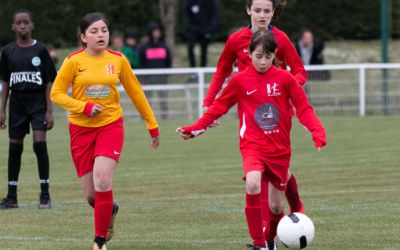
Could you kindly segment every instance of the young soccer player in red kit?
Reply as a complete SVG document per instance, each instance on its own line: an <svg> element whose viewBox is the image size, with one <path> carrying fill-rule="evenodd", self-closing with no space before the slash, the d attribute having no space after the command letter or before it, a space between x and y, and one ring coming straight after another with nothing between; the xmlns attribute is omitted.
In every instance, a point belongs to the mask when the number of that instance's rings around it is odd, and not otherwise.
<svg viewBox="0 0 400 250"><path fill-rule="evenodd" d="M113 202L112 181L122 149L124 137L122 110L120 105L117 85L120 81L126 92L146 122L152 141L152 148L157 148L159 144L158 124L151 108L138 81L133 73L127 58L120 53L106 49L109 42L109 33L107 21L101 13L89 13L82 20L80 24L80 38L84 48L66 57L56 78L51 91L51 101L70 111L69 120L70 141L72 156L76 170L82 184L88 202L94 209L94 216L95 238L93 244L93 250L106 250L106 240L110 240L114 232L114 219L119 207ZM72 85L71 96L67 95L68 88Z"/></svg>
<svg viewBox="0 0 400 250"><path fill-rule="evenodd" d="M311 107L301 86L290 73L273 65L274 60L278 45L272 33L267 30L259 30L253 34L249 48L249 53L252 63L248 68L233 76L221 94L197 122L190 126L177 128L177 133L185 139L192 138L201 134L217 119L228 111L233 105L238 104L238 114L240 121L240 149L243 161L243 169L246 181L246 206L245 211L250 235L253 241L253 249L274 249L277 224L283 216L284 193L288 179L291 153L290 135L291 125L291 105L293 104L296 109L298 119L311 133L315 144L319 152L326 143L325 129ZM269 209L263 209L261 194L261 184L264 174L268 182L269 198ZM269 211L266 233L263 233L263 211Z"/></svg>
<svg viewBox="0 0 400 250"><path fill-rule="evenodd" d="M286 5L286 0L247 0L246 10L251 19L251 24L231 34L226 42L225 46L218 62L217 67L212 79L206 96L203 102L203 110L206 111L213 102L220 91L225 81L231 74L233 69L233 65L236 63L239 71L243 71L251 64L251 60L248 56L248 49L252 34L258 30L262 29L271 31L275 38L278 44L275 56L275 61L280 68L285 69L288 65L290 68L290 72L294 77L296 81L299 85L304 85L307 79L307 75L300 57L292 43L286 34L271 24L272 20L277 18L283 11ZM290 212L304 212L304 207L299 195L297 182L295 177L292 173L287 184L285 194L286 198L290 207ZM263 202L267 203L268 187L264 180L262 189L263 197ZM212 126L218 125L217 120Z"/></svg>

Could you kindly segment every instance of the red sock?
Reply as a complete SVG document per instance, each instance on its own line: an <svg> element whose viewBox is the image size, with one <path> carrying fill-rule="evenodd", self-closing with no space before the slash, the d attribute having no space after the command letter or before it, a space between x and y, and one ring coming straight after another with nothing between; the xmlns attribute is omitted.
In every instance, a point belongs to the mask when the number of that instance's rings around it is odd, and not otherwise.
<svg viewBox="0 0 400 250"><path fill-rule="evenodd" d="M95 236L104 237L106 237L110 220L112 215L113 205L113 197L112 190L104 192L101 192L95 191L95 203L94 216L95 232Z"/></svg>
<svg viewBox="0 0 400 250"><path fill-rule="evenodd" d="M300 211L301 207L301 202L298 191L298 187L296 179L293 173L287 183L286 192L285 190L285 195L287 199L288 203L290 207L290 211L296 212Z"/></svg>
<svg viewBox="0 0 400 250"><path fill-rule="evenodd" d="M284 213L283 212L277 215L273 214L268 208L268 214L269 220L267 221L267 225L265 233L265 239L270 242L273 242L275 238L277 229L277 226L280 220L284 215Z"/></svg>
<svg viewBox="0 0 400 250"><path fill-rule="evenodd" d="M262 215L261 200L261 196L260 194L252 195L246 193L246 204L245 211L249 232L249 233L253 241L253 246L265 247L265 239L262 228Z"/></svg>
<svg viewBox="0 0 400 250"><path fill-rule="evenodd" d="M263 231L265 232L266 225L268 220L269 207L268 192L268 180L265 175L262 176L261 185L261 201L263 220Z"/></svg>

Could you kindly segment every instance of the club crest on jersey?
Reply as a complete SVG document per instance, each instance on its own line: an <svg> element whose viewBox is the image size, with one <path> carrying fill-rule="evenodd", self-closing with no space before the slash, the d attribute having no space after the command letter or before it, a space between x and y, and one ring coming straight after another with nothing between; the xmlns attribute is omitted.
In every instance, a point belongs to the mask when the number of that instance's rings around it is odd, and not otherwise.
<svg viewBox="0 0 400 250"><path fill-rule="evenodd" d="M39 66L41 63L41 61L39 57L33 57L31 63L32 61L32 65L35 66Z"/></svg>
<svg viewBox="0 0 400 250"><path fill-rule="evenodd" d="M106 64L106 73L109 75L113 75L114 73L114 65L112 64Z"/></svg>
<svg viewBox="0 0 400 250"><path fill-rule="evenodd" d="M269 84L266 84L267 92L268 96L280 96L281 94L281 93L278 87L280 85L276 83L271 84L267 83Z"/></svg>

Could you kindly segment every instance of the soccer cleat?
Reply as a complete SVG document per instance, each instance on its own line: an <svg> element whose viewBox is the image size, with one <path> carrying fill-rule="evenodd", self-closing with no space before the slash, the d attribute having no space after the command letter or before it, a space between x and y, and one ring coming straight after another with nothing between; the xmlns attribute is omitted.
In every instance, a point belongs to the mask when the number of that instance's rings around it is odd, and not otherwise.
<svg viewBox="0 0 400 250"><path fill-rule="evenodd" d="M276 242L272 241L271 242L269 241L266 242L267 248L265 249L270 250L277 250L277 246Z"/></svg>
<svg viewBox="0 0 400 250"><path fill-rule="evenodd" d="M254 250L268 250L268 249L263 247L257 246L255 246L251 244L247 244L248 249L249 248L252 248Z"/></svg>
<svg viewBox="0 0 400 250"><path fill-rule="evenodd" d="M50 195L48 194L40 194L39 203L39 204L38 208L41 209L50 209L51 207L51 202Z"/></svg>
<svg viewBox="0 0 400 250"><path fill-rule="evenodd" d="M113 207L112 216L110 220L110 221L107 233L106 240L107 241L111 240L115 232L114 225L115 219L118 212L119 208L118 204L114 203L113 202Z"/></svg>
<svg viewBox="0 0 400 250"><path fill-rule="evenodd" d="M18 204L17 199L11 199L7 197L3 199L0 203L0 210L10 209L17 208L18 208Z"/></svg>
<svg viewBox="0 0 400 250"><path fill-rule="evenodd" d="M302 201L300 199L299 208L297 210L293 209L292 208L291 206L290 208L290 214L297 212L300 213L304 214L304 205Z"/></svg>
<svg viewBox="0 0 400 250"><path fill-rule="evenodd" d="M104 243L100 249L98 245L96 242L93 242L93 250L107 250L106 244Z"/></svg>

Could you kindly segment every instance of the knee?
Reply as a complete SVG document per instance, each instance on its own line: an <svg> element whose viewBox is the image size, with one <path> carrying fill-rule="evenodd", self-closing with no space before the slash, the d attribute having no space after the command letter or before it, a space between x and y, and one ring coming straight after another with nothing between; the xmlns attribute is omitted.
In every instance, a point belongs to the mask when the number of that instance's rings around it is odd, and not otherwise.
<svg viewBox="0 0 400 250"><path fill-rule="evenodd" d="M98 175L94 177L94 183L95 189L96 191L100 191L102 192L110 190L112 185L112 177L107 175Z"/></svg>
<svg viewBox="0 0 400 250"><path fill-rule="evenodd" d="M252 195L259 194L261 191L261 183L255 179L247 179L246 182L246 191L247 193Z"/></svg>
<svg viewBox="0 0 400 250"><path fill-rule="evenodd" d="M270 209L273 214L277 215L283 212L284 206L283 202L270 200L269 203Z"/></svg>

